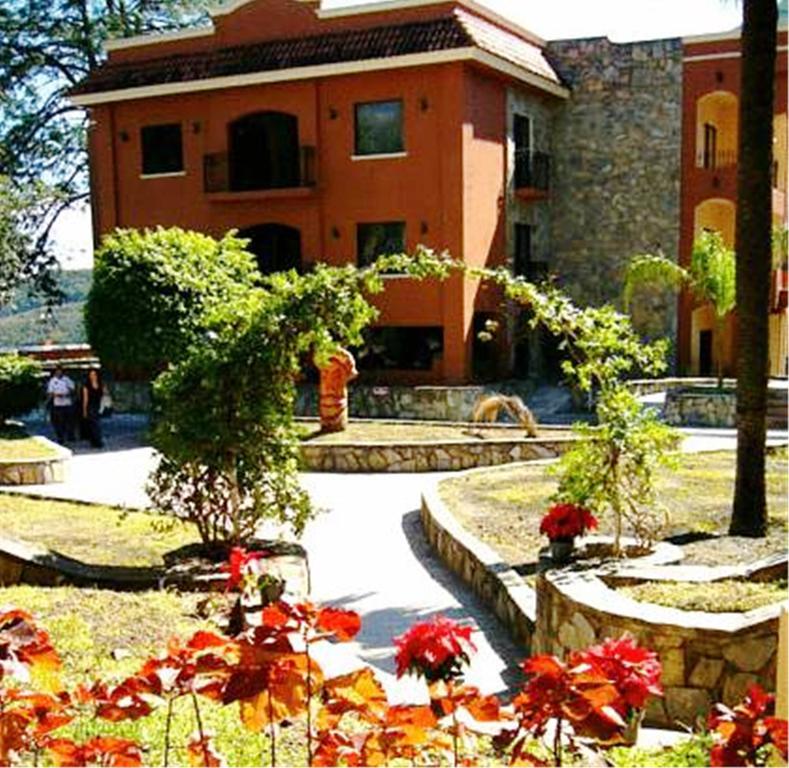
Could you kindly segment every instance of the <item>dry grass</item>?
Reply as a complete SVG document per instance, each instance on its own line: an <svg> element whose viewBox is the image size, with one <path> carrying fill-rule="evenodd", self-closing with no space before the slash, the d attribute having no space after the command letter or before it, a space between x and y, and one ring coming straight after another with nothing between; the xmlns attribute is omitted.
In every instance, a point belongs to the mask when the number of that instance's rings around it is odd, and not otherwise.
<svg viewBox="0 0 789 768"><path fill-rule="evenodd" d="M528 437L525 430L515 426L489 427L459 426L437 423L399 423L372 421L351 421L344 432L321 434L318 422L301 422L305 442L321 443L355 442L359 443L388 442L419 442L455 440L474 441L496 439L522 439ZM541 437L567 437L572 433L568 430L546 430L541 433Z"/></svg>
<svg viewBox="0 0 789 768"><path fill-rule="evenodd" d="M499 552L505 561L527 573L534 569L539 551L547 542L538 532L539 523L557 486L556 479L548 475L544 466L522 466L498 468L446 480L440 484L440 495L465 527ZM731 512L736 458L733 451L682 455L678 469L661 471L658 484L661 502L667 507L670 521L665 536L725 534ZM788 486L786 449L768 456L767 478L770 531L767 539L747 540L726 537L697 541L685 546L686 562L707 563L749 561L786 549ZM602 519L600 533L612 531L611 520Z"/></svg>
<svg viewBox="0 0 789 768"><path fill-rule="evenodd" d="M154 523L170 522L154 515L137 512L125 512L109 507L30 498L11 494L0 494L0 531L3 535L46 546L63 554L92 564L128 566L161 566L163 554L198 540L197 534L191 526L175 521L164 530Z"/></svg>
<svg viewBox="0 0 789 768"><path fill-rule="evenodd" d="M715 582L699 583L677 582L648 582L634 586L619 588L620 592L636 600L684 610L712 612L716 613L731 612L742 612L785 601L789 595L786 581L768 582L752 582L733 580L722 580Z"/></svg>

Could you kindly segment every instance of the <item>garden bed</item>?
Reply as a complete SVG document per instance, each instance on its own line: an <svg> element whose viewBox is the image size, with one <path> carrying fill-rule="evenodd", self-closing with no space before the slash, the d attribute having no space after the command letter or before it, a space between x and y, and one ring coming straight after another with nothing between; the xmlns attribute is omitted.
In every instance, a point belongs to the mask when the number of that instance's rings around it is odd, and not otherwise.
<svg viewBox="0 0 789 768"><path fill-rule="evenodd" d="M317 421L300 421L304 435L301 452L305 468L314 471L360 472L409 472L454 470L557 457L570 447L576 439L568 428L543 427L536 438L529 438L522 427L506 424L481 426L465 422L444 423L368 420L351 421L346 431L329 434L321 433Z"/></svg>
<svg viewBox="0 0 789 768"><path fill-rule="evenodd" d="M762 540L726 536L730 514L735 471L735 453L723 452L681 455L677 469L660 470L658 483L659 497L668 509L669 521L665 535L683 548L685 563L707 565L751 562L786 549L788 485L786 448L769 453L767 464L767 484L770 521L768 536ZM498 553L503 560L523 575L529 576L535 573L540 550L547 542L539 532L540 521L557 486L557 480L548 474L548 467L541 464L502 468L470 473L443 481L439 486L440 497L463 527ZM601 532L613 530L611 521L604 518L600 522Z"/></svg>

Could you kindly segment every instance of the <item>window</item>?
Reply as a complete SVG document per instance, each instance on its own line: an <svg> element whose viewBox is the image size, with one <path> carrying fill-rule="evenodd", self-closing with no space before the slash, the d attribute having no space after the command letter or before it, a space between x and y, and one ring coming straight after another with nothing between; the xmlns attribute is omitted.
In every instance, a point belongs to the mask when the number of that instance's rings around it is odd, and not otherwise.
<svg viewBox="0 0 789 768"><path fill-rule="evenodd" d="M141 132L142 160L142 175L150 175L181 172L184 168L183 159L181 125L177 123L142 127Z"/></svg>
<svg viewBox="0 0 789 768"><path fill-rule="evenodd" d="M405 222L379 222L357 224L357 262L359 266L367 266L374 262L377 257L381 255L401 253L405 251Z"/></svg>
<svg viewBox="0 0 789 768"><path fill-rule="evenodd" d="M713 125L709 123L704 123L704 130L703 169L714 169L717 164L717 128Z"/></svg>
<svg viewBox="0 0 789 768"><path fill-rule="evenodd" d="M398 153L404 151L403 130L403 106L401 101L388 101L357 104L355 108L355 154L361 156L366 155Z"/></svg>
<svg viewBox="0 0 789 768"><path fill-rule="evenodd" d="M515 224L515 248L513 264L513 273L515 277L523 277L528 279L530 275L532 262L532 226L527 224L520 224Z"/></svg>
<svg viewBox="0 0 789 768"><path fill-rule="evenodd" d="M366 344L357 354L360 369L373 371L388 370L416 370L431 371L435 361L443 352L443 327L373 327L366 333Z"/></svg>

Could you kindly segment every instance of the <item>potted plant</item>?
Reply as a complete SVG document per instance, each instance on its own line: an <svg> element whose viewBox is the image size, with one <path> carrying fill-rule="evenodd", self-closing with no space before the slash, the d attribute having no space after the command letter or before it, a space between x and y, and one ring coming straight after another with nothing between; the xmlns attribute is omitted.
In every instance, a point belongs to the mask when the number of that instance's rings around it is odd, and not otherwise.
<svg viewBox="0 0 789 768"><path fill-rule="evenodd" d="M548 536L550 543L551 557L555 563L565 563L570 560L574 547L574 539L597 527L597 520L588 509L578 505L567 503L559 503L550 507L540 524L540 532Z"/></svg>

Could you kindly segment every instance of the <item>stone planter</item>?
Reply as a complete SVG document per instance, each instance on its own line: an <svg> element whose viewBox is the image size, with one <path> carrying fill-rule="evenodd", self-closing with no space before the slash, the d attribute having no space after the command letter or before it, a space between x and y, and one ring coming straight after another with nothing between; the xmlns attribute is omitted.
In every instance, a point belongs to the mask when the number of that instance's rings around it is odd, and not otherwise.
<svg viewBox="0 0 789 768"><path fill-rule="evenodd" d="M71 451L41 436L36 436L34 439L50 448L52 452L51 456L40 457L27 459L12 459L0 460L0 485L37 485L62 482L66 479L66 469L68 461L72 455Z"/></svg>
<svg viewBox="0 0 789 768"><path fill-rule="evenodd" d="M719 427L730 428L736 426L736 392L731 389L718 389L713 387L681 388L670 390L666 393L663 415L666 422L675 426Z"/></svg>

